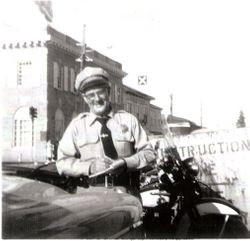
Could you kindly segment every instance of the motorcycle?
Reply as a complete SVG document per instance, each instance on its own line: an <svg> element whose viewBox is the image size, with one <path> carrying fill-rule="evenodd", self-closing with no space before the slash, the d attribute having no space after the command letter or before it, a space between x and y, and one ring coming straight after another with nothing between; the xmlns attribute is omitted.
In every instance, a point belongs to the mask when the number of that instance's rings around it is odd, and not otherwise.
<svg viewBox="0 0 250 241"><path fill-rule="evenodd" d="M127 192L121 187L110 185L109 180L113 171L112 167L102 172L94 174L88 177L71 178L59 175L54 162L36 167L21 167L20 164L8 165L4 168L3 217L3 233L5 238L90 238L99 238L154 239L179 238L183 239L196 238L249 238L246 226L246 218L245 214L215 191L198 180L197 176L199 169L193 157L182 161L175 146L166 144L164 139L156 144L157 155L156 166L141 175L140 198ZM94 178L105 175L105 186L93 187L89 184Z"/></svg>
<svg viewBox="0 0 250 241"><path fill-rule="evenodd" d="M197 162L191 157L182 161L175 146L166 144L166 139L156 142L156 147L158 155L156 168L143 175L141 185L141 195L145 213L143 223L145 228L146 238L240 238L249 238L248 230L246 227L246 214L224 198L218 193L205 184L199 181L197 177L199 170Z"/></svg>

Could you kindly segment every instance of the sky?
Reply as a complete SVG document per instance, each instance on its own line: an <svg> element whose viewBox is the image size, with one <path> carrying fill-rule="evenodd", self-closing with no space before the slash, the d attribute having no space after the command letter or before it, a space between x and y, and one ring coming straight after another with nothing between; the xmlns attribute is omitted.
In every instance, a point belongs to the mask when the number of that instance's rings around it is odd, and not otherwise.
<svg viewBox="0 0 250 241"><path fill-rule="evenodd" d="M248 85L250 77L250 1L233 0L212 0L208 1L198 0L177 0L173 1L165 0L54 0L52 4L53 8L53 19L52 26L79 41L82 39L83 25L86 24L85 35L87 45L121 63L124 71L128 74L123 83L156 98L152 103L162 108L165 115L170 114L170 94L173 94L173 114L190 120L209 128L234 128L241 109L246 119L246 125L250 128L250 98ZM46 20L40 13L36 5L28 0L2 0L0 13L2 30L7 31L11 29L16 31L25 27L29 26L34 30L38 29L39 22ZM143 86L137 84L139 75L147 75L147 85Z"/></svg>

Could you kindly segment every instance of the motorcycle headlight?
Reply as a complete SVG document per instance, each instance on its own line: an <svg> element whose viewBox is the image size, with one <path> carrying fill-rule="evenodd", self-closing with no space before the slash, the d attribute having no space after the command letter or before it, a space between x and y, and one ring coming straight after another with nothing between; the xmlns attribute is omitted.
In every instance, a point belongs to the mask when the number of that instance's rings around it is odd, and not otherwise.
<svg viewBox="0 0 250 241"><path fill-rule="evenodd" d="M183 161L184 164L187 169L191 175L196 176L199 174L199 167L197 161L196 162L195 158L191 157L189 158L188 158L184 160Z"/></svg>

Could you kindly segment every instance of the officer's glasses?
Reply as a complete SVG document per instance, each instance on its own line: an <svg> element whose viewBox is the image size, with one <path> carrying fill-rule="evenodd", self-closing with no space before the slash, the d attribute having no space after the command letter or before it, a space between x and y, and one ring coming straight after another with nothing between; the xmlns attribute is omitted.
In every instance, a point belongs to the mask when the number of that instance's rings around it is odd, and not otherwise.
<svg viewBox="0 0 250 241"><path fill-rule="evenodd" d="M106 98L107 94L107 90L105 89L102 89L98 90L93 90L92 92L92 90L85 92L87 93L81 94L89 100L94 100L96 97L104 99L102 98Z"/></svg>

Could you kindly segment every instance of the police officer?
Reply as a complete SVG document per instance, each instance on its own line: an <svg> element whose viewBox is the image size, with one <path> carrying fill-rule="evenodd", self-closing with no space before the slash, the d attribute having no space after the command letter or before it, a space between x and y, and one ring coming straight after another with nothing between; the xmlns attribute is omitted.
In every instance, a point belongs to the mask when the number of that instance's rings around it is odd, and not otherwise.
<svg viewBox="0 0 250 241"><path fill-rule="evenodd" d="M107 72L101 68L87 67L80 72L76 78L75 87L78 90L89 107L89 112L82 113L72 120L65 132L59 144L58 151L58 159L56 163L57 169L59 173L71 177L88 176L105 170L110 167L113 167L114 181L114 185L134 185L139 187L138 171L142 168L149 165L155 161L155 153L147 138L148 137L135 116L122 110L114 112L110 102L110 87L109 76ZM103 182L103 179L99 178L97 182Z"/></svg>

